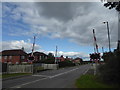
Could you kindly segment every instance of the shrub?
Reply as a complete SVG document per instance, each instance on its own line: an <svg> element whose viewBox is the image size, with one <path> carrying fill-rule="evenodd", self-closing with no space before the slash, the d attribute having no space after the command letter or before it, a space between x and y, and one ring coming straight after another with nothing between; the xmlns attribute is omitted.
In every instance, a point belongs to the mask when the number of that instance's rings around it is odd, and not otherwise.
<svg viewBox="0 0 120 90"><path fill-rule="evenodd" d="M119 79L120 81L120 74L119 76L120 68L119 69L120 61L120 52L114 52L113 54L115 55L110 56L110 54L108 58L107 56L107 61L104 65L100 65L100 67L98 69L100 74L100 78L105 82L111 84L119 84L120 83Z"/></svg>
<svg viewBox="0 0 120 90"><path fill-rule="evenodd" d="M66 60L65 61L59 62L59 67L62 67L73 66L75 65L72 61Z"/></svg>

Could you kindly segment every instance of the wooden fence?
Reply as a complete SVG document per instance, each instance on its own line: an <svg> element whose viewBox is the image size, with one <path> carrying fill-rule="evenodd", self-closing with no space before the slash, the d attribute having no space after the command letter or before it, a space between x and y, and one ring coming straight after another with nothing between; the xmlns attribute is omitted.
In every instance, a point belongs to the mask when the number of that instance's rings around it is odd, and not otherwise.
<svg viewBox="0 0 120 90"><path fill-rule="evenodd" d="M59 65L58 67L58 64L42 64L42 67L45 69L58 69Z"/></svg>
<svg viewBox="0 0 120 90"><path fill-rule="evenodd" d="M47 69L58 69L58 64L41 64L39 63L37 64L23 65L8 65L8 70L7 68L8 71L6 72L11 73L37 73L35 72Z"/></svg>
<svg viewBox="0 0 120 90"><path fill-rule="evenodd" d="M33 73L33 65L8 65L8 73Z"/></svg>

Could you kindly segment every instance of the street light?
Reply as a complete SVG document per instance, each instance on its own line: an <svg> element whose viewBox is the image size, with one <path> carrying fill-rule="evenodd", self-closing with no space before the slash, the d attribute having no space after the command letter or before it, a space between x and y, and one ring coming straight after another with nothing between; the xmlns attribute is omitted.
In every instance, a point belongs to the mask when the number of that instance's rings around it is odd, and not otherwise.
<svg viewBox="0 0 120 90"><path fill-rule="evenodd" d="M108 21L102 23L107 24L108 35L109 47L109 52L111 52L110 40L109 26Z"/></svg>

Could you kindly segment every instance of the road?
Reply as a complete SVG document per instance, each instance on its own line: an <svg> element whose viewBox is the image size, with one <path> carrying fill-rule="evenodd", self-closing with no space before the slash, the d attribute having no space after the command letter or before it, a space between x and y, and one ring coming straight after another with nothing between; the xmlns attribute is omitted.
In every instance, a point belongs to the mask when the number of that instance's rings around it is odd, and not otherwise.
<svg viewBox="0 0 120 90"><path fill-rule="evenodd" d="M83 65L72 67L66 68L62 68L57 70L53 70L43 71L39 73L29 76L15 79L11 80L7 80L2 82L2 87L5 88L75 88L75 80L87 72L87 70L91 68L91 65L89 64L85 65Z"/></svg>

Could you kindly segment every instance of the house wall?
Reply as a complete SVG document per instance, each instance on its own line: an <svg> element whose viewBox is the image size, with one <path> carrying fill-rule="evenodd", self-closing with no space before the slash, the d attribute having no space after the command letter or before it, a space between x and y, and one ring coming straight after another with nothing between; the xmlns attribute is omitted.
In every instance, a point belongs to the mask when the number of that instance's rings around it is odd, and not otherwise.
<svg viewBox="0 0 120 90"><path fill-rule="evenodd" d="M16 64L16 62L20 63L20 56L13 56L12 60L12 64Z"/></svg>
<svg viewBox="0 0 120 90"><path fill-rule="evenodd" d="M47 56L41 55L37 55L39 56L35 56L35 61L39 61L47 58L45 57Z"/></svg>
<svg viewBox="0 0 120 90"><path fill-rule="evenodd" d="M27 62L28 58L27 55L22 55L21 57L20 55L20 63L23 62ZM24 56L24 58L22 57Z"/></svg>
<svg viewBox="0 0 120 90"><path fill-rule="evenodd" d="M10 62L13 64L16 64L16 62L20 63L20 56L12 56L11 60L9 57L11 56L6 56L8 57L4 56L2 56L2 61L3 63L7 62L5 63ZM5 57L7 58L5 60Z"/></svg>

